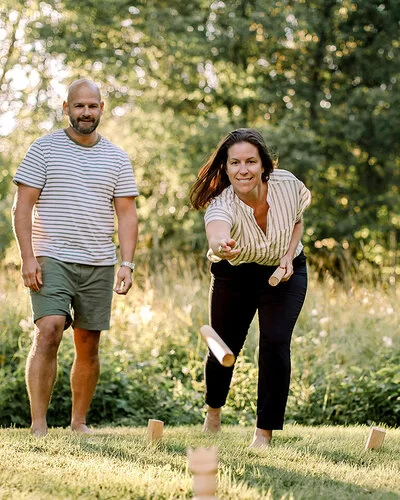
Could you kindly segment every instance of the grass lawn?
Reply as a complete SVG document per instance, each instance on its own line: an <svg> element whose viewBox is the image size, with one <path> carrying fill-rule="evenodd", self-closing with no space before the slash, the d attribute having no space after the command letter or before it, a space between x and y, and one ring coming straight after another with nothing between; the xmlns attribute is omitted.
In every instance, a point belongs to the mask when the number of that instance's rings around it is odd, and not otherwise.
<svg viewBox="0 0 400 500"><path fill-rule="evenodd" d="M341 499L400 499L400 429L388 429L383 447L378 450L364 450L369 431L367 426L347 427L308 427L288 424L284 430L276 433L273 446L267 451L252 451L247 448L252 436L252 429L240 427L225 427L222 434L216 436L202 435L200 427L165 427L162 441L157 444L148 443L146 428L98 428L92 436L73 435L67 429L52 429L44 439L33 439L26 429L0 429L0 499L8 499L131 499L192 499L193 478L187 464L187 448L216 446L218 451L218 479L217 496L221 499Z"/></svg>

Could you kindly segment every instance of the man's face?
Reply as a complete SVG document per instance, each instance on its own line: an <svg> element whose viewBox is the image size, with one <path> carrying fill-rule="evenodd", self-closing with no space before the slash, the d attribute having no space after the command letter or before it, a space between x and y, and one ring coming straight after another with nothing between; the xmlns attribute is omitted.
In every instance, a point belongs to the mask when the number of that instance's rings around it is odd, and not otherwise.
<svg viewBox="0 0 400 500"><path fill-rule="evenodd" d="M100 122L103 111L104 104L101 100L97 90L89 85L83 84L72 90L67 103L64 103L64 112L68 115L69 119L70 125L77 134L88 135L95 131Z"/></svg>

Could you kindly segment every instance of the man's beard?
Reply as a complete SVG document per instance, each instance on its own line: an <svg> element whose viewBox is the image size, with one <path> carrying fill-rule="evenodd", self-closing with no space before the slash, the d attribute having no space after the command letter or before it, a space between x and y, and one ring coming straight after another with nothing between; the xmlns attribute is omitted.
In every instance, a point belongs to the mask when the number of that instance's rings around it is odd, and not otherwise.
<svg viewBox="0 0 400 500"><path fill-rule="evenodd" d="M77 132L84 135L90 135L98 126L100 122L100 117L96 120L92 122L91 126L89 126L90 121L79 120L81 119L74 119L71 117L69 117L69 121L72 128ZM88 125L81 125L80 122L83 122Z"/></svg>

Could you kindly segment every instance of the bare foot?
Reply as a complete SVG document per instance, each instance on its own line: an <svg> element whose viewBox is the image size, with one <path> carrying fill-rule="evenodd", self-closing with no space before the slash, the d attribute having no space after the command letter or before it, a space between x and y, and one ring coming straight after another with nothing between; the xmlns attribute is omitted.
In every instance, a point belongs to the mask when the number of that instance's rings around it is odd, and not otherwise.
<svg viewBox="0 0 400 500"><path fill-rule="evenodd" d="M207 413L203 427L203 432L205 433L209 432L213 433L217 433L221 431L221 408L212 408L207 405Z"/></svg>
<svg viewBox="0 0 400 500"><path fill-rule="evenodd" d="M81 434L93 434L93 431L87 427L87 425L83 423L79 424L71 424L71 430L74 432Z"/></svg>
<svg viewBox="0 0 400 500"><path fill-rule="evenodd" d="M270 445L272 438L272 432L271 430L267 430L261 429L256 428L254 433L253 440L249 447L249 448L256 449L266 449L271 446Z"/></svg>
<svg viewBox="0 0 400 500"><path fill-rule="evenodd" d="M30 431L31 435L37 438L41 438L47 435L48 431L47 424L41 425L34 425L32 424Z"/></svg>

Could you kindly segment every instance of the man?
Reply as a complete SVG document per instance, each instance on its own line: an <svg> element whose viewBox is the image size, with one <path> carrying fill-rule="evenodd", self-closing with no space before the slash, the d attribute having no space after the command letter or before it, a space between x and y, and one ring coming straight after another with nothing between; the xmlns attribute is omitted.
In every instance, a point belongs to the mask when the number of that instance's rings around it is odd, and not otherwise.
<svg viewBox="0 0 400 500"><path fill-rule="evenodd" d="M96 84L86 79L80 79L71 84L63 109L69 120L69 126L40 138L33 143L13 178L18 188L13 210L13 225L21 256L21 269L25 287L29 287L35 325L34 340L26 364L26 380L32 417L31 434L40 437L48 434L46 416L57 372L57 354L64 330L72 323L75 348L75 357L71 372L72 407L71 430L81 433L91 433L86 424L86 416L97 384L99 373L98 348L101 330L109 329L110 314L116 257L115 246L112 240L114 232L114 212L117 216L121 263L116 275L115 293L125 295L132 286L133 257L136 245L138 228L135 200L138 192L129 158L123 151L98 134L96 130L102 116L104 104Z"/></svg>

